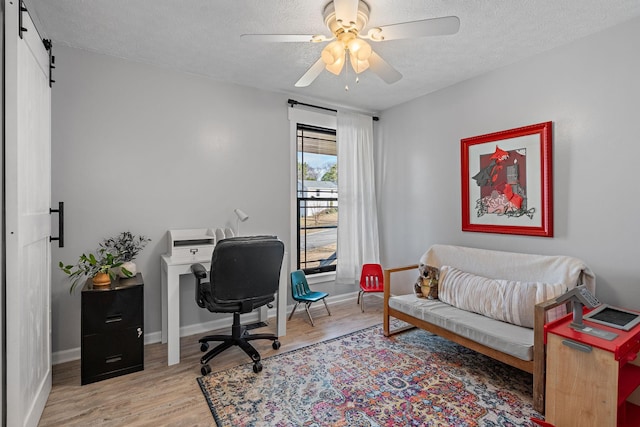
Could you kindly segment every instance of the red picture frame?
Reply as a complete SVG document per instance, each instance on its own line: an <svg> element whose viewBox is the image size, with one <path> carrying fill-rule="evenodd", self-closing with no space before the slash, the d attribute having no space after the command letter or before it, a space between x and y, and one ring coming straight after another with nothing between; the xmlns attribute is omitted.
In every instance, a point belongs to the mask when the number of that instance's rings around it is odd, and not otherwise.
<svg viewBox="0 0 640 427"><path fill-rule="evenodd" d="M461 139L461 182L462 230L467 231L549 237L553 237L552 151L552 121L468 138Z"/></svg>

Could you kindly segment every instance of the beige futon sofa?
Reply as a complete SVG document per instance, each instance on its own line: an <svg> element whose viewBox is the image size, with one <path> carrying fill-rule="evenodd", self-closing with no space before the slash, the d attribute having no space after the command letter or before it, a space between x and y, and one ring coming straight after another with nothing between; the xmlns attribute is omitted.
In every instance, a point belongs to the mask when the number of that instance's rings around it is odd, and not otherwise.
<svg viewBox="0 0 640 427"><path fill-rule="evenodd" d="M395 318L431 332L522 370L533 374L533 405L538 412L544 413L545 367L544 324L566 313L566 306L555 303L555 297L582 283L595 294L595 276L581 260L566 256L548 256L496 251L448 245L434 245L420 258L420 264L439 268L440 275L438 287L439 299L428 299L415 294L412 283L407 282L409 274L395 274L415 270L414 279L418 277L418 264L385 270L384 315L383 328L386 336L408 329L407 327L390 330L390 318Z"/></svg>

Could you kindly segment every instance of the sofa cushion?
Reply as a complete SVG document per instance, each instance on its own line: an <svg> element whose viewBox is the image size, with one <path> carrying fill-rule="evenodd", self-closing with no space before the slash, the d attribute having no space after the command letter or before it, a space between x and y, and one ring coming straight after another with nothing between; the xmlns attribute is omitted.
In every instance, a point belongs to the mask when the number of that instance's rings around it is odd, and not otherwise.
<svg viewBox="0 0 640 427"><path fill-rule="evenodd" d="M526 361L533 361L533 352L534 334L532 329L526 328L497 320L478 314L463 310L452 306L439 300L431 300L416 297L413 293L399 296L393 296L389 298L389 307L419 319L438 326L486 346Z"/></svg>
<svg viewBox="0 0 640 427"><path fill-rule="evenodd" d="M556 283L552 284L536 282L522 282L518 281L493 279L469 273L450 266L444 266L440 269L439 292L440 300L460 309L483 315L498 320L533 329L534 323L534 308L536 304L558 296L565 292L568 288L562 283Z"/></svg>

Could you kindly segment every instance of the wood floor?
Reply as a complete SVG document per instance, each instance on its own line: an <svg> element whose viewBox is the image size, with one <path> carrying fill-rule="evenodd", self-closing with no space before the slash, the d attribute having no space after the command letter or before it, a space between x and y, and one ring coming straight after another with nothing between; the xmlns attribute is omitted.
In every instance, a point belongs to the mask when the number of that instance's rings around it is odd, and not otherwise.
<svg viewBox="0 0 640 427"><path fill-rule="evenodd" d="M83 386L80 385L80 360L56 365L53 368L53 387L42 417L38 426L215 426L212 415L196 381L201 374L199 360L202 354L197 343L199 336L181 337L181 361L178 365L167 366L167 346L159 343L145 346L145 370L139 372ZM363 314L355 301L338 303L330 306L332 317L328 316L323 304L315 304L310 310L315 322L315 327L311 326L303 309L298 311L287 325L287 335L281 338L282 347L277 351L272 349L271 341L261 340L252 342L263 358L349 333L382 322L382 299L375 295L365 296L366 310ZM215 357L210 364L213 372L249 362L249 357L236 346ZM252 333L275 331L275 318L270 326L250 331ZM218 333L230 333L227 329Z"/></svg>

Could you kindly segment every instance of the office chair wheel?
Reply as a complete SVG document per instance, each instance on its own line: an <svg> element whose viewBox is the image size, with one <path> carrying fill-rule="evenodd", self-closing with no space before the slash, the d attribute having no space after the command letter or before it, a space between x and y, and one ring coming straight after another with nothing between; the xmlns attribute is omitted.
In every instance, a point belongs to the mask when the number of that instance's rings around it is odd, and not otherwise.
<svg viewBox="0 0 640 427"><path fill-rule="evenodd" d="M211 373L211 369L209 365L203 365L201 368L201 374L204 376L210 373ZM255 371L255 368L254 369Z"/></svg>
<svg viewBox="0 0 640 427"><path fill-rule="evenodd" d="M258 373L262 371L263 367L260 361L254 363L253 368L254 373Z"/></svg>
<svg viewBox="0 0 640 427"><path fill-rule="evenodd" d="M209 348L209 343L205 342L203 344L202 342L200 348L201 352L206 352Z"/></svg>
<svg viewBox="0 0 640 427"><path fill-rule="evenodd" d="M279 341L275 340L274 342L273 340L272 347L274 350L278 350L280 348L281 344Z"/></svg>

